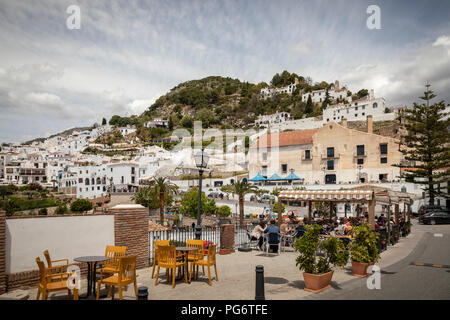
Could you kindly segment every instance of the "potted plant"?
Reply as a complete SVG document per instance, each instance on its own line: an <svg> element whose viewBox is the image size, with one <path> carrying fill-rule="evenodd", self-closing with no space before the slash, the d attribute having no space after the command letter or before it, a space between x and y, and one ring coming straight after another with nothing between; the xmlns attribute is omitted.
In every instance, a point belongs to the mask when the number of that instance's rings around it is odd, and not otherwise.
<svg viewBox="0 0 450 320"><path fill-rule="evenodd" d="M233 253L234 251L235 250L231 247L223 247L225 248L220 248L219 253L220 255L224 255Z"/></svg>
<svg viewBox="0 0 450 320"><path fill-rule="evenodd" d="M352 271L354 276L363 277L367 277L367 268L371 265L378 261L380 257L378 253L377 243L378 239L378 234L375 232L371 232L368 223L363 223L362 225L353 228L355 238L353 242L350 246L351 251Z"/></svg>
<svg viewBox="0 0 450 320"><path fill-rule="evenodd" d="M296 264L303 273L306 291L317 293L327 289L330 285L333 274L333 270L331 269L331 265L343 267L347 264L349 254L345 247L343 242L334 237L330 237L320 243L319 238L319 233L323 226L317 225L306 226L306 231L302 237L296 239L294 246L299 255L296 260ZM325 253L322 257L317 255L319 249Z"/></svg>

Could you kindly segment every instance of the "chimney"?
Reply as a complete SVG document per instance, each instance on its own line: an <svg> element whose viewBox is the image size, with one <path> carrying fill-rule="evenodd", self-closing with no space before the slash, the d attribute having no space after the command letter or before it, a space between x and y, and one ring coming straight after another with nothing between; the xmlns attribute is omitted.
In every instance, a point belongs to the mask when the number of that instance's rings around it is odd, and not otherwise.
<svg viewBox="0 0 450 320"><path fill-rule="evenodd" d="M341 125L346 128L347 128L347 119L346 118L342 118Z"/></svg>
<svg viewBox="0 0 450 320"><path fill-rule="evenodd" d="M368 133L372 134L373 132L373 119L372 115L368 115L367 118L367 133Z"/></svg>

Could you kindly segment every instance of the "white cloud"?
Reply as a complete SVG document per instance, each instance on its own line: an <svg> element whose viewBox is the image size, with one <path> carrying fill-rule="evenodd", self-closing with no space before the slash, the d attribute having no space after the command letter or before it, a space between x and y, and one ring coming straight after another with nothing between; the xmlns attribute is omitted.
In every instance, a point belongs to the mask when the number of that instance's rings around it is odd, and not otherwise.
<svg viewBox="0 0 450 320"><path fill-rule="evenodd" d="M310 53L312 49L312 46L311 41L307 40L304 40L300 42L295 46L291 48L291 52L292 52L298 56L302 56L306 55Z"/></svg>
<svg viewBox="0 0 450 320"><path fill-rule="evenodd" d="M41 93L31 92L33 93L29 93L25 96L25 100L28 102L38 104L44 106L60 106L62 103L61 98L56 95L48 93Z"/></svg>

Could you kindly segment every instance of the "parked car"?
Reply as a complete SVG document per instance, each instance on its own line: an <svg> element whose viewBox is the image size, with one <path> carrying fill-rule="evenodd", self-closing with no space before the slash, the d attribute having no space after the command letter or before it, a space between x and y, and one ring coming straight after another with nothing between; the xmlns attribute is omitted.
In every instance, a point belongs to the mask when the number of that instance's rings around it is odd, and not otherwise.
<svg viewBox="0 0 450 320"><path fill-rule="evenodd" d="M250 198L250 202L258 201L261 199L257 199L259 198L255 195L251 195Z"/></svg>
<svg viewBox="0 0 450 320"><path fill-rule="evenodd" d="M212 193L208 194L208 197L211 198L218 198L223 199L223 193L215 192L210 192Z"/></svg>
<svg viewBox="0 0 450 320"><path fill-rule="evenodd" d="M437 205L422 205L419 209L418 213L419 217L427 213L437 211L446 211L441 206Z"/></svg>
<svg viewBox="0 0 450 320"><path fill-rule="evenodd" d="M276 197L273 195L265 194L260 198L259 202L264 203L272 203L270 202L275 203L276 201Z"/></svg>
<svg viewBox="0 0 450 320"><path fill-rule="evenodd" d="M450 213L446 211L442 210L438 211L434 211L424 214L423 215L419 217L419 223L435 225L436 224L445 224L450 223Z"/></svg>

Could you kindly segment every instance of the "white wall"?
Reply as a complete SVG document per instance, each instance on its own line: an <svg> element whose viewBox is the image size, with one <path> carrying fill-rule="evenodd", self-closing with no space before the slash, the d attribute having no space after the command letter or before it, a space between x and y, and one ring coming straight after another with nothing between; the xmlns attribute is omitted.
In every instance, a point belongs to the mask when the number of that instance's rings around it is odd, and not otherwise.
<svg viewBox="0 0 450 320"><path fill-rule="evenodd" d="M59 259L68 258L71 263L75 257L94 255L104 255L106 246L109 245L114 245L114 215L90 215L86 216L46 217L38 218L6 219L6 270L7 274L38 269L35 260L38 256L45 261L43 254L43 250L48 250L52 259Z"/></svg>

